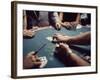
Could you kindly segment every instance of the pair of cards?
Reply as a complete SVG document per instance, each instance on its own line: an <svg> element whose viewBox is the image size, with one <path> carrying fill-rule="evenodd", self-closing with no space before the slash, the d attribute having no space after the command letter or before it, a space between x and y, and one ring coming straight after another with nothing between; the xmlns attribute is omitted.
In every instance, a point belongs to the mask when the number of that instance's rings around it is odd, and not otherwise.
<svg viewBox="0 0 100 80"><path fill-rule="evenodd" d="M45 67L48 61L46 57L47 56L42 56L44 57L39 57L39 58L41 62L40 68L41 68Z"/></svg>

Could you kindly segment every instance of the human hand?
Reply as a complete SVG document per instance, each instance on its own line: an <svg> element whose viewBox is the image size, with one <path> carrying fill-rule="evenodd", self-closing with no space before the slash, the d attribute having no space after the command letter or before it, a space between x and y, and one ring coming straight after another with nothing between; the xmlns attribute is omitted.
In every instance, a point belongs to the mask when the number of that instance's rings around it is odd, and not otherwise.
<svg viewBox="0 0 100 80"><path fill-rule="evenodd" d="M23 36L26 37L31 37L35 36L36 32L31 30L23 30Z"/></svg>
<svg viewBox="0 0 100 80"><path fill-rule="evenodd" d="M72 54L72 51L67 44L61 43L60 42L59 47L56 47L55 50L55 54L62 59L68 59L66 58Z"/></svg>
<svg viewBox="0 0 100 80"><path fill-rule="evenodd" d="M72 28L76 28L79 23L78 21L74 21L72 22L69 23L72 25Z"/></svg>
<svg viewBox="0 0 100 80"><path fill-rule="evenodd" d="M62 22L61 25L68 29L71 29L72 25L71 26L70 22Z"/></svg>
<svg viewBox="0 0 100 80"><path fill-rule="evenodd" d="M55 23L55 28L58 30L62 29L61 28L61 24L58 22Z"/></svg>
<svg viewBox="0 0 100 80"><path fill-rule="evenodd" d="M71 36L67 36L57 33L53 35L53 41L56 42L66 42L67 43L72 37Z"/></svg>
<svg viewBox="0 0 100 80"><path fill-rule="evenodd" d="M69 47L69 45L62 43L60 43L59 46L62 50L63 51L66 53L72 53L72 51Z"/></svg>
<svg viewBox="0 0 100 80"><path fill-rule="evenodd" d="M33 53L35 52L31 52L29 53L25 56L25 57L23 61L23 65L24 69L28 69L34 67L38 68L41 64L41 62L38 58L38 56Z"/></svg>

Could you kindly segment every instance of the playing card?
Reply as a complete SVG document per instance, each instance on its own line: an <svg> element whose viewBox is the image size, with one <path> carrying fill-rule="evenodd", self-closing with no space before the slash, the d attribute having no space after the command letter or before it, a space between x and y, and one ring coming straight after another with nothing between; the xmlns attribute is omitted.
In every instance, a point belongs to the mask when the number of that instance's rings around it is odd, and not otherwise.
<svg viewBox="0 0 100 80"><path fill-rule="evenodd" d="M45 67L48 61L46 57L47 56L42 56L44 57L39 57L39 58L41 62L40 68L41 68Z"/></svg>

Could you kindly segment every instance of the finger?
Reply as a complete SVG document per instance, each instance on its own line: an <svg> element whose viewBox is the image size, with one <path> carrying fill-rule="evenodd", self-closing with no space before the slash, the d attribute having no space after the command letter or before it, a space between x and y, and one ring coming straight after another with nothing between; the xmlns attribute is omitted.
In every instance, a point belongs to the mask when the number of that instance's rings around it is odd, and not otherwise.
<svg viewBox="0 0 100 80"><path fill-rule="evenodd" d="M61 48L65 48L68 47L66 48L70 47L68 45L63 43L59 43L59 44Z"/></svg>

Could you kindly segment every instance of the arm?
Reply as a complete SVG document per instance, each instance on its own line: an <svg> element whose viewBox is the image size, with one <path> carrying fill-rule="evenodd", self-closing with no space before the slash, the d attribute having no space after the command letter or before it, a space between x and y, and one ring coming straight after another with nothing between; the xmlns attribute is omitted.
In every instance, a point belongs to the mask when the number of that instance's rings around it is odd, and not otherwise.
<svg viewBox="0 0 100 80"><path fill-rule="evenodd" d="M84 60L76 54L72 52L72 51L67 44L61 43L60 44L58 51L58 55L60 55L60 56L63 60L64 63L68 66L89 66L90 64L86 61Z"/></svg>
<svg viewBox="0 0 100 80"><path fill-rule="evenodd" d="M79 24L80 20L80 14L78 13L76 18L76 22L78 22Z"/></svg>
<svg viewBox="0 0 100 80"><path fill-rule="evenodd" d="M24 9L23 14L23 29L26 30L27 28L27 20L26 11Z"/></svg>
<svg viewBox="0 0 100 80"><path fill-rule="evenodd" d="M60 20L62 23L63 17L63 12L60 12L59 15Z"/></svg>
<svg viewBox="0 0 100 80"><path fill-rule="evenodd" d="M71 37L67 42L69 44L90 44L91 42L91 36L90 32L87 32L80 34L76 36Z"/></svg>
<svg viewBox="0 0 100 80"><path fill-rule="evenodd" d="M84 60L74 53L69 53L69 58L68 58L70 62L74 62L76 65L81 66L89 66L90 64Z"/></svg>
<svg viewBox="0 0 100 80"><path fill-rule="evenodd" d="M75 21L70 22L71 25L73 26L77 26L80 22L80 14L78 13Z"/></svg>
<svg viewBox="0 0 100 80"><path fill-rule="evenodd" d="M71 25L70 22L66 21L63 22L63 16L64 16L63 12L60 12L59 15L60 22L59 23L63 26L67 28L72 26Z"/></svg>
<svg viewBox="0 0 100 80"><path fill-rule="evenodd" d="M61 28L60 22L61 22L60 18L59 17L58 12L53 12L53 20L52 20L54 24L53 26L58 30L62 29Z"/></svg>
<svg viewBox="0 0 100 80"><path fill-rule="evenodd" d="M29 69L33 67L37 67L37 68L41 65L41 61L39 60L37 55L34 55L34 52L31 52L29 53L24 57L23 62L23 68L25 69Z"/></svg>
<svg viewBox="0 0 100 80"><path fill-rule="evenodd" d="M32 29L28 30L27 27L27 17L25 9L23 12L23 36L25 37L29 37L30 38L34 36L35 36L35 33L37 32L33 32Z"/></svg>
<svg viewBox="0 0 100 80"><path fill-rule="evenodd" d="M53 39L56 39L55 43L56 42L64 42L68 44L78 44L83 45L84 43L84 45L92 43L91 42L91 33L89 32L84 32L86 33L82 33L78 35L74 36L70 36L58 34L55 34L53 37Z"/></svg>

